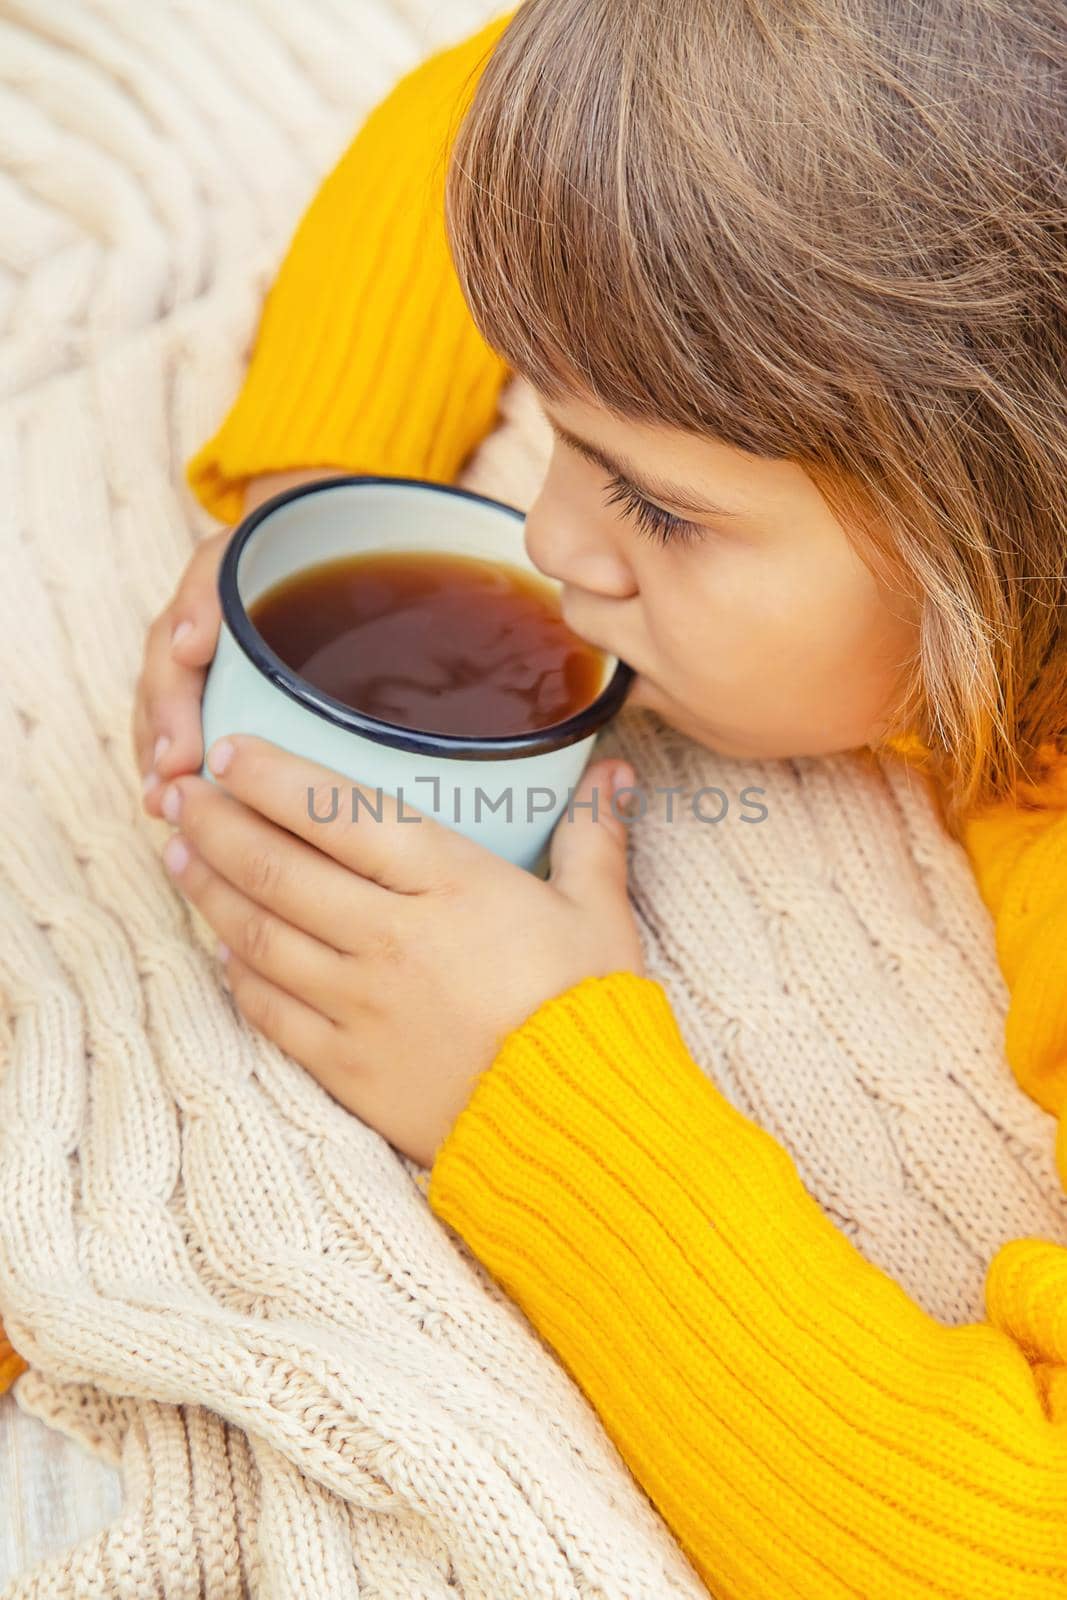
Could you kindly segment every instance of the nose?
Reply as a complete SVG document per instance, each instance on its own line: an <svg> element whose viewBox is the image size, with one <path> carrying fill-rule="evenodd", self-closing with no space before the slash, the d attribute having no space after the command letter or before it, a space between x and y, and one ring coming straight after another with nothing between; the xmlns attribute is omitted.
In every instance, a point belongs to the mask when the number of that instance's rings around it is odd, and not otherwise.
<svg viewBox="0 0 1067 1600"><path fill-rule="evenodd" d="M525 545L529 557L543 574L573 588L611 598L629 598L638 591L632 570L613 540L611 533L594 511L582 509L583 500L563 494L550 471L537 498L528 510L525 525Z"/></svg>

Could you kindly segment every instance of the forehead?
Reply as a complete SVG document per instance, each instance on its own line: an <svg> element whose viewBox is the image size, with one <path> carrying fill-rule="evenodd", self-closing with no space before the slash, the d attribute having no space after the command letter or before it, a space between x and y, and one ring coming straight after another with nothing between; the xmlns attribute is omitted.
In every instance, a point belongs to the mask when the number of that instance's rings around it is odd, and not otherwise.
<svg viewBox="0 0 1067 1600"><path fill-rule="evenodd" d="M569 395L554 399L538 394L541 409L557 436L610 471L617 471L640 487L654 479L658 488L676 487L673 504L689 503L690 509L728 516L743 516L787 486L806 476L795 463L761 457L714 438L678 428L620 416L590 398Z"/></svg>

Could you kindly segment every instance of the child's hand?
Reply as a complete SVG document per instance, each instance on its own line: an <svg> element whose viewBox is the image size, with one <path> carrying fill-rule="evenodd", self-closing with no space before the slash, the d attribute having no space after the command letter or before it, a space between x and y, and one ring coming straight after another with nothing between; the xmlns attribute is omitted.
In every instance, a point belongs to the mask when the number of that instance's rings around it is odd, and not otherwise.
<svg viewBox="0 0 1067 1600"><path fill-rule="evenodd" d="M182 577L172 601L154 620L147 633L142 671L135 690L132 730L137 762L144 784L144 808L149 814L159 817L162 780L187 771L198 772L203 760L201 703L206 675L217 646L221 615L217 591L218 569L232 530L227 528L201 541Z"/></svg>
<svg viewBox="0 0 1067 1600"><path fill-rule="evenodd" d="M212 746L211 755L230 744L233 754L217 786L192 774L167 786L163 813L179 827L164 853L178 885L231 951L226 970L236 1004L247 1020L305 1066L331 1094L403 1152L427 1167L505 1037L545 1001L584 978L622 970L643 971L641 945L626 894L626 825L610 812L611 778L617 762L601 761L588 768L574 798L573 820L562 817L552 839L548 882L512 865L404 800L402 810L392 798L250 735L235 735ZM580 805L597 790L598 819ZM364 796L352 822L352 791Z"/></svg>
<svg viewBox="0 0 1067 1600"><path fill-rule="evenodd" d="M221 618L217 589L218 569L233 530L226 528L201 540L182 576L174 596L148 629L141 674L136 687L132 720L133 744L144 787L144 810L159 817L163 782L183 772L198 772L203 760L201 704L207 673L216 651ZM245 516L278 492L334 475L340 468L320 467L257 475L248 481L242 500ZM175 643L175 629L184 629Z"/></svg>

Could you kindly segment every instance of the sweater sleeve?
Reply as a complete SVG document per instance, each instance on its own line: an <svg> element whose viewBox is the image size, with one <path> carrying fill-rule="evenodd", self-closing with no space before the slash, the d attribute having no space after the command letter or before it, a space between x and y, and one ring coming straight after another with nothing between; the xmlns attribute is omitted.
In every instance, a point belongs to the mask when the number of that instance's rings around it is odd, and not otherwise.
<svg viewBox="0 0 1067 1600"><path fill-rule="evenodd" d="M247 376L227 416L187 465L188 482L202 504L224 522L240 518L246 480L262 473L321 466L451 482L472 450L492 430L508 368L484 342L466 307L448 248L443 205L447 154L485 61L509 20L508 13L452 48L436 53L405 76L370 115L303 215L265 303Z"/></svg>
<svg viewBox="0 0 1067 1600"><path fill-rule="evenodd" d="M722 1097L688 1053L661 985L621 972L586 980L550 999L506 1038L435 1157L428 1192L434 1214L457 1231L550 1344L593 1404L629 1467L718 1600L1049 1600L1067 1596L1067 1249L1036 1239L1010 1241L987 1270L985 1321L954 1328L935 1321L837 1230L805 1188L787 1151ZM1045 1103L1061 1108L1067 1066L1067 811L1042 818L1002 817L968 841L1015 988L1009 1025L1020 1081L1039 1078ZM1055 989L1041 983L1055 950Z"/></svg>

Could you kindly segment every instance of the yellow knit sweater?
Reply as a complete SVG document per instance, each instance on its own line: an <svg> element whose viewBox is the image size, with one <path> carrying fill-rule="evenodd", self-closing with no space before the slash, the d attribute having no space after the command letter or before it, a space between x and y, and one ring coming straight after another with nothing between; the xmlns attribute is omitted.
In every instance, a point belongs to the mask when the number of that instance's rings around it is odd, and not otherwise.
<svg viewBox="0 0 1067 1600"><path fill-rule="evenodd" d="M987 1271L987 1321L950 1329L930 1318L885 1274L867 1262L808 1195L786 1150L724 1099L688 1054L662 987L650 979L619 973L586 980L546 1002L507 1038L435 1159L428 1194L435 1214L458 1231L552 1346L597 1409L619 1450L718 1600L1047 1600L1067 1596L1067 1250L1037 1239L1017 1239L999 1250ZM441 206L446 149L483 60L507 17L410 73L372 115L308 209L269 297L247 380L224 424L189 464L190 481L202 502L225 521L239 516L245 479L260 472L316 465L452 480L495 421L498 393L509 374L472 325L448 257ZM971 821L964 841L995 925L999 960L1011 993L1005 1049L1022 1090L1060 1117L1067 1087L1067 772L1055 767L1033 810L1002 805ZM1058 1170L1067 1185L1067 1144L1059 1138Z"/></svg>

